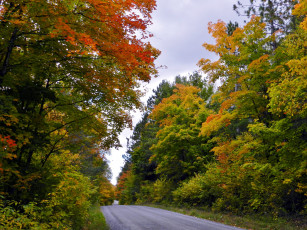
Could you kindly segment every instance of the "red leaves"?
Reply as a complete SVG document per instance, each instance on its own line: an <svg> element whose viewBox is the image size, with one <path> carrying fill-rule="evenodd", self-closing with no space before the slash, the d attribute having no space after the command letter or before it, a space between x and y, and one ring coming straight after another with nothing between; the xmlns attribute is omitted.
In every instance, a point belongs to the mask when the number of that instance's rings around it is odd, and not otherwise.
<svg viewBox="0 0 307 230"><path fill-rule="evenodd" d="M5 164L3 160L4 159L13 160L11 159L16 158L16 154L12 154L12 153L17 145L15 141L16 140L11 139L11 137L9 136L4 136L0 135L0 172L2 173L6 170L7 170L5 166L4 166Z"/></svg>
<svg viewBox="0 0 307 230"><path fill-rule="evenodd" d="M0 139L2 147L2 148L6 150L10 150L16 147L17 145L15 141L16 140L14 140L10 138L12 137L8 136L3 137L1 134L0 136Z"/></svg>
<svg viewBox="0 0 307 230"><path fill-rule="evenodd" d="M50 16L54 18L55 23L49 35L53 38L65 39L69 44L74 45L76 50L81 50L76 55L82 55L82 51L87 50L86 54L95 55L102 57L111 57L116 61L120 68L126 74L130 76L135 75L142 81L149 81L152 74L156 73L154 62L155 58L159 55L159 51L155 49L148 43L143 42L143 40L153 35L146 30L149 24L151 24L150 18L150 14L155 8L156 4L156 0L133 0L125 1L121 0L106 2L99 0L84 0L72 7L60 7L60 2L56 14ZM46 7L54 8L54 6L47 5ZM50 10L45 10L50 13Z"/></svg>

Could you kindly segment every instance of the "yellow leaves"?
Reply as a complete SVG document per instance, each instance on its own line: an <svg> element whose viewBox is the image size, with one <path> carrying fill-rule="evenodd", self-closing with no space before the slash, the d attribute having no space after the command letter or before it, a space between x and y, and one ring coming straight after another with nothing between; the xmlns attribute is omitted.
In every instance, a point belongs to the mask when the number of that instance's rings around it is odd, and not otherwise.
<svg viewBox="0 0 307 230"><path fill-rule="evenodd" d="M295 191L295 192L300 193L304 193L305 196L307 196L307 185L306 184L298 183L297 188Z"/></svg>
<svg viewBox="0 0 307 230"><path fill-rule="evenodd" d="M114 199L115 194L115 189L113 185L103 176L101 178L100 176L98 180L99 184L99 190L98 188L99 196L100 205L111 205Z"/></svg>
<svg viewBox="0 0 307 230"><path fill-rule="evenodd" d="M285 78L279 83L274 83L270 85L269 91L269 95L271 98L270 102L268 106L270 111L276 114L285 114L289 116L293 116L299 114L304 114L307 110L307 106L305 101L307 97L307 63L307 58L305 57L300 60L290 60L287 64L289 68L289 72L284 72L282 76Z"/></svg>
<svg viewBox="0 0 307 230"><path fill-rule="evenodd" d="M17 124L18 122L18 117L17 119L14 115L6 114L1 114L0 119L1 122L4 122L4 125L9 126L14 125L12 124Z"/></svg>
<svg viewBox="0 0 307 230"><path fill-rule="evenodd" d="M304 29L306 32L307 28L307 1L305 0L299 0L299 3L295 5L294 10L292 12L293 15L304 16L306 17L304 19L303 22L301 22L300 27Z"/></svg>
<svg viewBox="0 0 307 230"><path fill-rule="evenodd" d="M244 75L239 77L237 81L238 84L241 84L246 80L250 78L250 76L246 74Z"/></svg>
<svg viewBox="0 0 307 230"><path fill-rule="evenodd" d="M151 163L155 161L157 157L157 155L156 154L152 154L150 158L149 159L149 163ZM153 145L153 147L154 147L154 146Z"/></svg>
<svg viewBox="0 0 307 230"><path fill-rule="evenodd" d="M49 121L58 122L62 123L63 122L65 117L65 113L60 112L60 111L53 110L51 111L47 114L47 120Z"/></svg>
<svg viewBox="0 0 307 230"><path fill-rule="evenodd" d="M199 89L193 86L188 86L177 84L173 94L168 98L164 98L161 103L154 107L153 111L150 115L151 118L155 120L159 123L161 127L168 126L172 125L172 124L180 121L185 122L183 121L189 122L198 114L200 107L205 103L198 95Z"/></svg>
<svg viewBox="0 0 307 230"><path fill-rule="evenodd" d="M289 184L293 181L290 179L284 179L282 183L285 184Z"/></svg>
<svg viewBox="0 0 307 230"><path fill-rule="evenodd" d="M224 85L228 83L243 76L246 78L250 78L246 72L246 66L248 66L249 71L256 72L261 75L270 66L269 59L269 55L266 54L265 47L272 41L274 36L267 37L265 30L265 25L261 21L260 17L252 17L251 21L246 24L243 28L237 28L230 37L226 32L226 28L225 23L219 21L215 24L209 23L209 31L215 39L215 44L211 45L206 43L202 46L209 51L214 52L220 56L219 60L215 61L211 61L208 59L201 59L198 64L204 72L208 74L211 82L214 82L219 79L225 80ZM243 78L239 79L243 82Z"/></svg>
<svg viewBox="0 0 307 230"><path fill-rule="evenodd" d="M214 82L220 78L222 78L228 70L226 66L219 60L214 62L212 62L208 59L202 59L198 62L198 66L200 66L203 72L208 73L210 77L210 82Z"/></svg>
<svg viewBox="0 0 307 230"><path fill-rule="evenodd" d="M15 154L8 153L5 157L5 158L10 160L18 158L17 157L17 155Z"/></svg>
<svg viewBox="0 0 307 230"><path fill-rule="evenodd" d="M293 59L289 61L286 65L288 66L290 70L289 69L290 78L292 77L296 77L301 76L306 79L307 73L307 57L304 57L300 60L295 60ZM287 76L285 72L284 76Z"/></svg>

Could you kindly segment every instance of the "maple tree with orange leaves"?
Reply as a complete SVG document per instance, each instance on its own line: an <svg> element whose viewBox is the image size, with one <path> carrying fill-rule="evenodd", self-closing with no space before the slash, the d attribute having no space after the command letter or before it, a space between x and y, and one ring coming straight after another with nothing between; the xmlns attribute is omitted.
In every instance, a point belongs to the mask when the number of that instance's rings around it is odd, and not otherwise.
<svg viewBox="0 0 307 230"><path fill-rule="evenodd" d="M141 107L140 99L142 92L137 88L141 82L148 82L157 72L154 62L160 52L144 40L151 36L146 27L151 24L151 14L157 3L153 0L108 1L98 0L70 1L11 1L1 1L0 9L1 29L0 72L0 86L4 88L2 94L13 101L12 109L16 108L19 114L15 114L18 121L15 125L26 126L30 119L33 128L28 127L28 132L32 133L29 140L39 139L43 136L41 142L46 143L51 134L59 131L63 134L69 127L73 128L75 122L81 124L86 118L96 124L96 130L90 127L102 141L104 148L118 145L117 134L124 128L131 125L129 110ZM34 152L27 147L28 143L24 143L23 148L19 153L19 161L25 160L28 166L31 162ZM48 126L54 122L59 123L53 128L39 127L42 122ZM11 135L18 143L24 136ZM5 125L6 133L10 134L11 127ZM40 132L46 132L46 135L39 135Z"/></svg>
<svg viewBox="0 0 307 230"><path fill-rule="evenodd" d="M139 86L157 75L157 69L154 63L160 52L147 41L152 35L148 30L151 20L151 15L156 7L156 0L0 0L0 124L1 146L11 146L9 153L7 147L1 149L0 167L2 183L0 193L5 195L5 199L20 202L21 205L36 201L37 197L52 201L48 194L58 186L63 185L67 191L77 189L70 183L78 177L85 181L94 173L100 173L106 178L108 173L106 161L97 156L94 165L93 153L98 154L111 148L120 146L118 135L124 128L132 126L130 110L143 108L140 98L143 94ZM71 177L64 177L60 184L56 176L47 174L62 164L61 157L71 159L72 167L65 165L58 171L71 173ZM95 170L90 170L85 164L91 165ZM86 196L91 195L90 191L84 191ZM80 217L80 223L85 220Z"/></svg>
<svg viewBox="0 0 307 230"><path fill-rule="evenodd" d="M218 56L216 60L202 59L198 63L210 82L217 84L216 92L204 101L200 96L199 89L185 84L177 85L173 93L169 94L170 87L158 88L156 92L164 88L157 98L155 106L151 106L141 122L148 123L135 128L135 134L141 134L139 138L131 137L135 144L127 153L126 165L131 166L132 170L125 183L120 184L123 196L122 202L129 203L155 202L183 206L209 207L214 211L229 212L239 215L244 215L249 213L270 216L275 219L285 216L303 215L301 219L306 219L306 146L307 115L306 42L307 35L306 24L307 4L305 0L296 1L284 0L251 1L251 5L240 5L250 17L250 21L240 27L237 23L226 23L220 20L215 23L209 23L208 30L215 40L214 44L204 43L202 47ZM305 223L291 222L299 229L306 227ZM149 171L147 165L154 166ZM252 15L251 12L258 13L258 16Z"/></svg>

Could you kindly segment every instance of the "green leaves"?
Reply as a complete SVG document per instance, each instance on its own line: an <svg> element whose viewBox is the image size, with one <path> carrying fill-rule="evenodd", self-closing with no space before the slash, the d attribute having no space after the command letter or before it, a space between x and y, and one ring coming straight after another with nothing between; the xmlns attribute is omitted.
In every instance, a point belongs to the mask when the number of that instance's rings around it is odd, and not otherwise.
<svg viewBox="0 0 307 230"><path fill-rule="evenodd" d="M220 86L211 98L210 88L196 73L188 79L179 77L175 80L176 86L164 82L160 85L155 95L149 102L149 110L135 130L134 142L128 153L130 157L126 165L130 169L125 183L121 180L121 189L126 202L176 202L174 204L205 205L219 211L229 211L237 214L260 213L277 217L281 215L306 213L306 134L307 130L306 113L306 39L306 19L297 29L293 25L305 17L306 2L302 1L295 7L296 17L291 17L289 9L293 7L294 1L262 1L259 9L253 5L247 10L262 13L262 17L252 16L250 21L242 27L232 24L227 27L225 22L209 23L209 32L217 42L203 45L207 50L216 53L220 58L214 62L204 58L198 63L211 82L220 81ZM288 32L276 30L276 24L285 28ZM292 19L283 23L280 18ZM157 197L157 191L162 193ZM276 14L273 9L281 14Z"/></svg>
<svg viewBox="0 0 307 230"><path fill-rule="evenodd" d="M151 159L157 161L157 173L163 175L167 175L169 179L177 181L192 175L203 168L203 164L193 164L197 158L207 154L202 151L200 142L204 139L198 136L201 124L199 120L204 120L209 111L205 108L205 104L198 94L200 90L193 86L176 85L176 88L173 95L165 99L155 107L150 116L158 124L160 124L161 129L156 136L159 141L150 148L154 154Z"/></svg>
<svg viewBox="0 0 307 230"><path fill-rule="evenodd" d="M155 8L156 4L155 0L110 1L92 0L56 0L52 1L34 0L5 0L0 2L0 160L0 193L3 194L4 211L12 208L13 212L6 225L12 224L13 228L40 228L81 229L85 224L90 204L101 198L102 204L112 201L112 186L107 181L109 170L103 155L110 148L119 146L118 134L126 127L131 127L130 110L142 108L140 99L142 92L137 89L141 82L147 82L157 73L154 62L160 52L144 40L151 35L146 28L151 22L151 13ZM10 200L18 202L18 207L8 205ZM14 209L24 211L26 215L16 213ZM6 214L0 213L0 219L7 218ZM42 217L37 216L41 211ZM105 186L110 192L104 190Z"/></svg>

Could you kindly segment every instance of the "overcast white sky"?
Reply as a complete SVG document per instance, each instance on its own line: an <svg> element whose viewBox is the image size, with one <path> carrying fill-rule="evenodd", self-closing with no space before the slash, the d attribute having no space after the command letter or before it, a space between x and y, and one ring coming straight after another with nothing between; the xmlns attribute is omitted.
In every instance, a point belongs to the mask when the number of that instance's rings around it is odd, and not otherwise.
<svg viewBox="0 0 307 230"><path fill-rule="evenodd" d="M202 46L203 42L211 43L215 42L208 33L207 26L210 21L215 22L220 19L226 22L243 21L232 9L237 0L157 0L157 9L152 16L153 25L148 30L153 33L154 37L150 39L151 44L162 52L160 56L156 62L157 66L164 65L168 68L159 70L159 77L154 79L147 85L148 92L144 99L144 103L150 95L152 90L156 88L160 82L165 79L172 82L177 74L184 76L199 69L196 64L202 58L216 59L213 54L206 51ZM116 185L116 179L124 163L122 156L126 151L126 138L132 134L131 130L126 129L120 136L120 140L123 147L117 150L112 148L111 154L108 158L110 167L112 170L113 177L111 182ZM133 126L140 120L140 114L134 114ZM241 0L241 2L248 2L248 0Z"/></svg>

